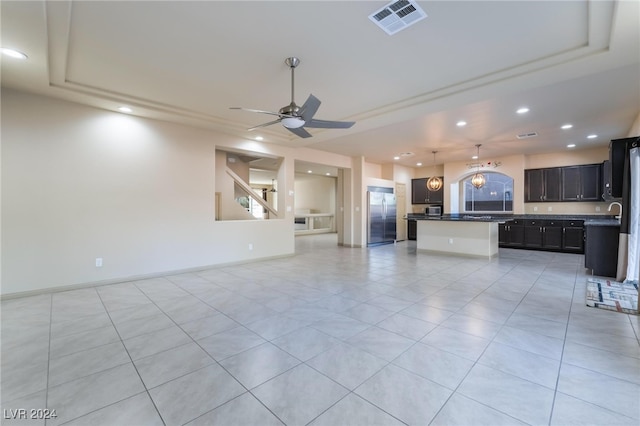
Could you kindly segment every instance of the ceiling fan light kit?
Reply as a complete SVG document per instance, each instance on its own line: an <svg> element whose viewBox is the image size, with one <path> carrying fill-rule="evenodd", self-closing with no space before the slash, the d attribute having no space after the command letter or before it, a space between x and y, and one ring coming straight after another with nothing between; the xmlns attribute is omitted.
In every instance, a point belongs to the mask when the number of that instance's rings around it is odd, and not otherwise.
<svg viewBox="0 0 640 426"><path fill-rule="evenodd" d="M300 64L300 60L295 57L290 57L285 59L285 63L291 70L291 103L283 107L277 112L266 111L239 107L232 107L229 109L238 109L251 112L278 116L278 119L247 129L249 131L279 123L285 128L296 135L303 138L307 138L313 136L303 127L315 128L342 129L351 128L356 122L332 121L315 119L314 116L322 102L311 93L302 106L298 106L294 100L294 70Z"/></svg>
<svg viewBox="0 0 640 426"><path fill-rule="evenodd" d="M281 124L285 127L289 129L293 129L298 128L304 126L305 122L304 120L298 117L285 117L281 119Z"/></svg>

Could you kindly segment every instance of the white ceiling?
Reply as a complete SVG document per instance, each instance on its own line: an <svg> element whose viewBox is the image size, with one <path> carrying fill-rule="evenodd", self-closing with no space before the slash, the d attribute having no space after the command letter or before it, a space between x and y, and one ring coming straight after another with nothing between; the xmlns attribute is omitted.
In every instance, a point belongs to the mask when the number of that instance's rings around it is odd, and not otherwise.
<svg viewBox="0 0 640 426"><path fill-rule="evenodd" d="M481 142L481 156L563 151L570 142L578 149L607 145L610 139L626 136L640 109L640 5L639 1L419 1L429 17L390 37L367 18L388 2L370 1L157 1L55 2L1 1L2 47L15 47L30 56L26 62L2 58L2 85L113 110L126 103L137 115L210 128L244 138L264 137L266 142L294 146L303 146L351 156L364 156L369 162L388 163L395 154L412 152L397 162L412 167L419 161L433 165L433 150L438 151L436 163L468 160ZM302 140L277 125L247 133L245 129L274 119L270 116L228 109L237 106L274 111L290 103L290 73L283 60L291 55L302 59L296 71L295 102L302 104L310 92L323 101L316 119L357 121L349 130L308 129L314 137ZM515 135L535 131L540 136L520 141ZM514 113L521 105L531 108L525 116ZM459 119L469 122L463 129L454 125ZM568 122L575 126L566 132L559 127ZM598 138L585 139L594 132Z"/></svg>

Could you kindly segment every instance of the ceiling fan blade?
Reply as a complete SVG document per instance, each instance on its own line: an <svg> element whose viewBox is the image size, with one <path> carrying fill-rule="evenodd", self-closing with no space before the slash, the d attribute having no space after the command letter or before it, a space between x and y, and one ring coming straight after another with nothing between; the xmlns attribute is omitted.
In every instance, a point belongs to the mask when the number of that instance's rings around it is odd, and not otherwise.
<svg viewBox="0 0 640 426"><path fill-rule="evenodd" d="M306 121L305 126L312 128L343 128L343 129L352 127L356 122L335 121L331 121L315 119L311 119L310 121Z"/></svg>
<svg viewBox="0 0 640 426"><path fill-rule="evenodd" d="M241 107L230 107L230 109L241 110L249 112L261 113L264 114L273 115L281 117L292 117L291 115L278 113L274 112L261 110L245 108Z"/></svg>
<svg viewBox="0 0 640 426"><path fill-rule="evenodd" d="M313 95L311 93L298 112L301 117L307 122L307 121L311 120L317 111L321 103L321 101Z"/></svg>
<svg viewBox="0 0 640 426"><path fill-rule="evenodd" d="M284 127L288 130L293 133L302 138L308 138L313 136L302 127L296 128L290 128Z"/></svg>
<svg viewBox="0 0 640 426"><path fill-rule="evenodd" d="M247 129L247 131L252 131L256 129L268 126L279 123L280 121L280 119L258 125Z"/></svg>

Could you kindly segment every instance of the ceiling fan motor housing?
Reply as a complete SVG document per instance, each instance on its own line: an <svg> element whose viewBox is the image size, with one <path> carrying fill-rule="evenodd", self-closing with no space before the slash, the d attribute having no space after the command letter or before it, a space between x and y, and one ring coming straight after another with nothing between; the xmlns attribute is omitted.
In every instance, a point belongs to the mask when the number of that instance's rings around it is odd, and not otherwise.
<svg viewBox="0 0 640 426"><path fill-rule="evenodd" d="M298 116L298 112L300 108L293 102L290 103L290 104L286 106L281 108L278 113L285 115Z"/></svg>

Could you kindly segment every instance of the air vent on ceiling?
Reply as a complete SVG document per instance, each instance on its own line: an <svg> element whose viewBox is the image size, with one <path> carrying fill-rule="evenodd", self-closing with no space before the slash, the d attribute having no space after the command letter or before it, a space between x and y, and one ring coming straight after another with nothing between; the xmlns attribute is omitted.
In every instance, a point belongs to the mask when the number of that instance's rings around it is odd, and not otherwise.
<svg viewBox="0 0 640 426"><path fill-rule="evenodd" d="M399 0L391 3L369 15L369 19L385 31L387 34L392 35L406 28L427 17L427 14L419 7L415 1L409 0Z"/></svg>
<svg viewBox="0 0 640 426"><path fill-rule="evenodd" d="M519 139L523 139L530 138L538 136L537 132L527 132L529 133L525 133L517 135L518 140Z"/></svg>

